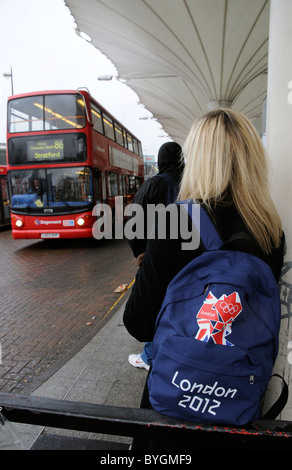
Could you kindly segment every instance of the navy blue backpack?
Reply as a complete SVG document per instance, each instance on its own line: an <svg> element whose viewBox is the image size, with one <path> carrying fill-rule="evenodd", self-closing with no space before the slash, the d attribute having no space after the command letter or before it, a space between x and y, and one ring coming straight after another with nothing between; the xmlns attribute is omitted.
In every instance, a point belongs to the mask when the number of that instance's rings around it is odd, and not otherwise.
<svg viewBox="0 0 292 470"><path fill-rule="evenodd" d="M200 235L206 251L183 268L169 284L157 321L153 344L153 364L148 380L149 396L151 404L155 410L167 415L199 423L244 425L260 417L261 413L261 403L271 376L278 349L278 340L281 312L279 290L273 274L269 266L258 257L241 251L221 249L223 243L208 215L201 206L200 211ZM192 200L187 206L191 215Z"/></svg>

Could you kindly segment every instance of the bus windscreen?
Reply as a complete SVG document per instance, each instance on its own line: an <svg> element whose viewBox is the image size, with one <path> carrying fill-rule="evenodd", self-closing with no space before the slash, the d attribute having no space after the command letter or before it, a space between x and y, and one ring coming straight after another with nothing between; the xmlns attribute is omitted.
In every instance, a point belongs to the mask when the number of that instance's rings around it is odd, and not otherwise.
<svg viewBox="0 0 292 470"><path fill-rule="evenodd" d="M86 167L69 167L65 168L29 169L11 171L9 176L11 197L11 208L20 212L26 211L41 212L46 208L52 208L56 211L80 209L91 205L93 199L92 172L90 168Z"/></svg>

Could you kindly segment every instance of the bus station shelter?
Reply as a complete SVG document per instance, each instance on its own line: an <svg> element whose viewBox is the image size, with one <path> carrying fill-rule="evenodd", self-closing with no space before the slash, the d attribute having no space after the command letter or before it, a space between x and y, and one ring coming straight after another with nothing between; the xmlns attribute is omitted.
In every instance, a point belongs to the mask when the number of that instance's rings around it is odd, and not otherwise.
<svg viewBox="0 0 292 470"><path fill-rule="evenodd" d="M291 383L292 345L292 330L290 320L292 313L292 224L290 208L292 192L292 134L290 128L292 124L292 62L291 58L292 38L292 0L86 0L82 2L75 0L65 0L75 20L77 31L85 33L91 38L93 45L107 56L117 68L119 79L123 80L138 94L140 101L161 124L172 140L182 144L195 118L200 115L219 106L234 108L247 116L253 123L264 141L271 164L271 182L272 194L283 222L287 245L284 267L280 283L282 307L282 324L279 354L275 370L285 376L287 382ZM292 420L292 404L287 403L282 419Z"/></svg>

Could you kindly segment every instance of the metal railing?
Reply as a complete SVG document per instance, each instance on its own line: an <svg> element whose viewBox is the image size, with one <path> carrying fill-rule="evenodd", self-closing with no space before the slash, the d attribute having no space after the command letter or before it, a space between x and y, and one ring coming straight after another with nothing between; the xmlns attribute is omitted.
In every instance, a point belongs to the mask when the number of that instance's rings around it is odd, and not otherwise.
<svg viewBox="0 0 292 470"><path fill-rule="evenodd" d="M151 410L136 408L119 407L63 400L33 396L26 396L0 393L0 406L5 417L11 422L22 423L103 434L134 437L141 437L154 440L178 439L186 443L196 443L196 447L203 448L220 448L223 443L242 448L255 449L292 449L292 422L276 420L261 420L255 421L246 427L215 426L182 421L175 418L168 417Z"/></svg>

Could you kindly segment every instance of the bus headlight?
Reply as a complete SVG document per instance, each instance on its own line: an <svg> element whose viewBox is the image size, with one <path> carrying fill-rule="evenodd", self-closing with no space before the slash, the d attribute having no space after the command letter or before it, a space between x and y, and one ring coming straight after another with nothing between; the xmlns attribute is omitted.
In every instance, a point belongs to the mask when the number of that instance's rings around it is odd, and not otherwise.
<svg viewBox="0 0 292 470"><path fill-rule="evenodd" d="M82 226L84 225L85 221L83 217L81 217L77 219L77 225Z"/></svg>
<svg viewBox="0 0 292 470"><path fill-rule="evenodd" d="M23 220L19 219L18 218L15 222L15 225L19 228L21 228L23 225Z"/></svg>

